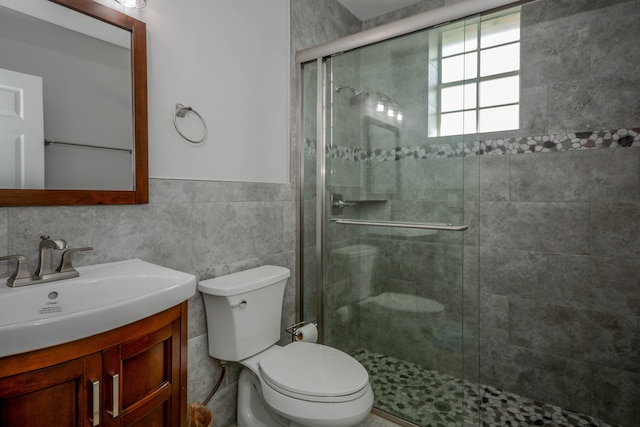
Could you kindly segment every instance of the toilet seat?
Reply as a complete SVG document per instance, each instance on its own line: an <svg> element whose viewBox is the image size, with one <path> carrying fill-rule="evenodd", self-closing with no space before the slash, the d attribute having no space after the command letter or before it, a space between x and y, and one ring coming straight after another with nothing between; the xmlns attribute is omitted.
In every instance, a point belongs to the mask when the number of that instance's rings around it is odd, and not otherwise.
<svg viewBox="0 0 640 427"><path fill-rule="evenodd" d="M413 295L393 292L385 292L375 296L371 297L362 302L369 304L373 304L385 310L392 310L409 313L430 314L440 314L444 312L445 306L437 301L430 299Z"/></svg>
<svg viewBox="0 0 640 427"><path fill-rule="evenodd" d="M369 388L369 380L368 373L360 363L346 353L330 347L314 343L302 342L294 342L267 355L259 361L259 373L266 385L278 392L293 398L313 402L346 402L357 399L366 394Z"/></svg>

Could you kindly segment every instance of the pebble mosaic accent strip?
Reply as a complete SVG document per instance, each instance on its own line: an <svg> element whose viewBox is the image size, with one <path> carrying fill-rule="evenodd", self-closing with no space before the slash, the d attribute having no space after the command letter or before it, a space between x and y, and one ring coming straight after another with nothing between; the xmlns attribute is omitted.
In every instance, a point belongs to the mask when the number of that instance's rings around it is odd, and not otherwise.
<svg viewBox="0 0 640 427"><path fill-rule="evenodd" d="M365 349L358 349L352 355L368 370L375 397L374 407L422 427L498 427L506 426L519 427L532 426L555 427L622 427L611 425L586 415L572 412L556 406L532 400L513 393L501 391L493 387L474 383L424 368L416 364L369 351Z"/></svg>
<svg viewBox="0 0 640 427"><path fill-rule="evenodd" d="M565 134L540 136L521 138L502 139L482 141L480 147L480 154L522 154L536 152L571 151L577 150L611 148L626 148L634 146L640 146L640 127L631 129L619 129L615 131L581 132Z"/></svg>
<svg viewBox="0 0 640 427"><path fill-rule="evenodd" d="M640 147L640 127L631 129L603 130L599 131L522 137L466 142L457 142L385 149L379 149L371 151L359 148L336 146L331 147L331 158L338 159L365 162L399 161L405 159L430 159L467 156L474 155L495 155L541 153L597 149ZM315 140L306 139L304 149L307 154L314 155L316 150Z"/></svg>

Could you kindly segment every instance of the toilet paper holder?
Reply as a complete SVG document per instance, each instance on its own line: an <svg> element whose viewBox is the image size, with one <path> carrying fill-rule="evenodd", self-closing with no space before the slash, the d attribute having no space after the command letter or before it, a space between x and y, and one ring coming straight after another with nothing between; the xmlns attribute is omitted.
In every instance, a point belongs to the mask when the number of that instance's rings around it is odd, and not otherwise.
<svg viewBox="0 0 640 427"><path fill-rule="evenodd" d="M311 324L310 323L302 321L294 324L286 328L285 331L291 335L291 338L292 342L296 341L297 331L299 329L309 324ZM317 324L313 324L316 325L317 327Z"/></svg>

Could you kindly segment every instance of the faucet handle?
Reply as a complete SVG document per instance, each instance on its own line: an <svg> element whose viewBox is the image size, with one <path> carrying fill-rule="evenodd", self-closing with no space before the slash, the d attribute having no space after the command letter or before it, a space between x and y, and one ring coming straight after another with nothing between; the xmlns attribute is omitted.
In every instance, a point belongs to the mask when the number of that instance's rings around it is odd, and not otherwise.
<svg viewBox="0 0 640 427"><path fill-rule="evenodd" d="M72 257L73 253L81 251L86 251L93 250L93 247L84 247L82 248L73 248L67 249L62 253L61 260L60 264L56 271L60 273L71 272L76 271L72 265Z"/></svg>
<svg viewBox="0 0 640 427"><path fill-rule="evenodd" d="M31 280L32 276L29 269L26 257L21 255L10 255L0 257L0 261L7 260L17 260L17 267L16 272L7 279L6 284L13 287L15 282L19 282L25 279Z"/></svg>

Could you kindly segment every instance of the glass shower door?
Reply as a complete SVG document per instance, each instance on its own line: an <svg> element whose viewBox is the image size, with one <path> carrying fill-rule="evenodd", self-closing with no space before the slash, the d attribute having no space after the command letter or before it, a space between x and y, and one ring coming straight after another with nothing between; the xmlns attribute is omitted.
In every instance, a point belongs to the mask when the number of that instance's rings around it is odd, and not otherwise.
<svg viewBox="0 0 640 427"><path fill-rule="evenodd" d="M451 125L450 117L442 114L442 98L438 83L442 62L439 56L442 30L425 31L327 58L325 87L326 109L325 190L321 325L325 344L341 349L357 358L369 372L375 396L374 408L419 426L463 425L464 411L472 409L465 402L465 376L469 376L469 364L465 365L465 342L475 342L473 327L464 318L464 302L478 297L474 292L465 292L463 281L466 225L475 210L477 190L477 158L465 152L465 136L442 136L439 131ZM465 25L461 25L462 42L464 46ZM464 126L464 111L459 122ZM465 253L473 253L471 245Z"/></svg>

